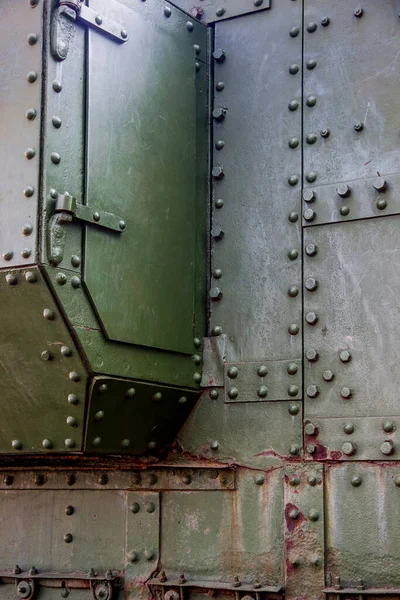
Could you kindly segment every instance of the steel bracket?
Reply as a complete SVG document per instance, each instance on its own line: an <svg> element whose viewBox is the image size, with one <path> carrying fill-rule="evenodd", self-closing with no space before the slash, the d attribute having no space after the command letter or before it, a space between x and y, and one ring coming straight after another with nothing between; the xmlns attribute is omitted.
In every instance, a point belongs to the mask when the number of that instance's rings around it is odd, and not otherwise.
<svg viewBox="0 0 400 600"><path fill-rule="evenodd" d="M108 35L115 40L124 43L128 40L128 34L125 28L112 20L84 5L81 0L60 0L60 6L67 6L75 11L77 20L92 27L99 32L104 33Z"/></svg>
<svg viewBox="0 0 400 600"><path fill-rule="evenodd" d="M71 216L79 220L105 228L109 229L116 232L121 233L126 229L126 222L120 217L113 214L91 208L91 207L81 204L76 201L76 198L65 192L65 194L60 194L57 199L56 206L54 212L66 216L66 220L69 221Z"/></svg>

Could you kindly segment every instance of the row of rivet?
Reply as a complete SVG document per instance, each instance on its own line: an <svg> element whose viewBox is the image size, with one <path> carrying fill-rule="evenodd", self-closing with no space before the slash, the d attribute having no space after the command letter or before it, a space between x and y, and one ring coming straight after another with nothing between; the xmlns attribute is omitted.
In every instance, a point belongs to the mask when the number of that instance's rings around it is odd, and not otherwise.
<svg viewBox="0 0 400 600"><path fill-rule="evenodd" d="M264 365L259 365L256 370L258 376L263 378L268 375L268 368ZM261 385L256 392L258 397L263 398L267 397L268 393L268 389L266 385ZM228 369L227 374L228 378L234 379L238 376L239 372L238 368L235 366L233 366ZM291 363L287 365L287 371L289 375L295 375L298 371L298 365L295 363ZM298 395L299 389L297 385L289 385L287 391L289 396L293 397ZM239 395L239 391L237 387L233 387L228 390L228 396L232 399L236 399Z"/></svg>

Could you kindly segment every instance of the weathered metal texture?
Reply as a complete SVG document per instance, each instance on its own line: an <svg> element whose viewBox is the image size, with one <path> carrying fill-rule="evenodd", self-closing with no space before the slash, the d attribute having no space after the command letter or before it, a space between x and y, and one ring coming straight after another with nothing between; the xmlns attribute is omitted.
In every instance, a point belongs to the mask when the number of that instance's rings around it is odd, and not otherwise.
<svg viewBox="0 0 400 600"><path fill-rule="evenodd" d="M399 254L397 241L400 217L374 219L305 229L304 243L306 251L304 272L305 282L304 296L305 330L305 417L380 417L399 415L398 398L399 376L396 367L398 359L398 342L400 331L396 316L399 310L399 281L398 270ZM312 249L311 255L306 254Z"/></svg>
<svg viewBox="0 0 400 600"><path fill-rule="evenodd" d="M400 417L355 417L345 418L338 416L334 418L325 419L316 417L305 421L305 446L306 456L312 460L323 460L327 459L342 460L399 460L399 436L397 430L397 425Z"/></svg>
<svg viewBox="0 0 400 600"><path fill-rule="evenodd" d="M228 363L224 365L225 373L225 402L253 402L287 400L300 399L302 392L302 364L299 360L290 362L284 361L261 361L254 363Z"/></svg>
<svg viewBox="0 0 400 600"><path fill-rule="evenodd" d="M398 172L398 126L397 115L400 109L400 100L396 78L396 56L400 48L399 35L399 10L395 0L384 0L378 3L373 0L367 0L359 4L349 4L340 0L305 0L304 23L304 162L305 186L309 185L307 174L315 173L317 181L310 184L315 187L337 182L350 182L363 178L389 175ZM328 138L320 136L323 130L329 130ZM329 198L329 206L335 205L335 198ZM311 69L309 61L316 61L315 67ZM351 195L348 202L351 207Z"/></svg>
<svg viewBox="0 0 400 600"><path fill-rule="evenodd" d="M271 0L205 0L197 0L197 4L195 0L178 0L173 3L182 9L187 12L195 18L205 23L211 23L228 19L271 8Z"/></svg>
<svg viewBox="0 0 400 600"><path fill-rule="evenodd" d="M286 577L285 596L288 600L295 599L320 600L324 581L324 481L322 465L316 464L306 465L302 464L292 465L285 465L285 502L284 511L285 517Z"/></svg>
<svg viewBox="0 0 400 600"><path fill-rule="evenodd" d="M174 440L176 434L186 419L198 396L197 392L184 389L170 388L160 385L145 384L141 382L98 376L93 379L89 394L89 401L87 431L85 449L90 452L112 452L142 454L146 452L158 452L166 445Z"/></svg>
<svg viewBox="0 0 400 600"><path fill-rule="evenodd" d="M265 468L280 465L283 459L289 457L299 457L302 447L302 405L300 401L286 402L269 402L225 403L223 390L215 388L204 393L177 437L177 441L184 455L214 460L251 466L255 468ZM246 435L249 430L252 435Z"/></svg>
<svg viewBox="0 0 400 600"><path fill-rule="evenodd" d="M245 16L245 28L241 18L215 24L214 108L213 203L211 307L211 330L213 334L226 333L233 344L232 354L227 357L229 362L246 362L261 359L295 359L301 356L301 296L299 292L301 277L300 223L301 197L301 96L302 2L277 2L271 10ZM219 50L225 51L225 60Z"/></svg>
<svg viewBox="0 0 400 600"><path fill-rule="evenodd" d="M37 207L39 179L40 137L42 68L42 4L32 7L26 2L16 2L5 0L0 6L0 90L0 134L2 141L0 148L0 162L2 169L2 175L0 187L0 220L3 225L0 231L0 269L18 265L34 263L36 259L37 217Z"/></svg>
<svg viewBox="0 0 400 600"><path fill-rule="evenodd" d="M400 585L400 533L397 524L400 517L399 495L400 491L400 465L364 464L348 464L332 465L326 468L326 514L327 584L332 586L339 583L343 588L360 586L360 580L368 588L399 589ZM367 588L364 593L370 595ZM335 579L340 577L340 583Z"/></svg>
<svg viewBox="0 0 400 600"><path fill-rule="evenodd" d="M181 571L189 586L202 581L223 584L223 588L241 593L241 588L254 589L270 586L283 586L283 543L282 534L283 512L283 490L282 469L277 469L267 472L239 469L237 475L237 492L222 492L216 493L196 492L192 493L168 492L163 495L161 534L161 567L169 581L177 580Z"/></svg>
<svg viewBox="0 0 400 600"><path fill-rule="evenodd" d="M141 493L139 494L132 492L127 495L126 537L125 548L125 560L126 578L125 587L128 592L132 588L136 587L137 583L143 582L149 577L156 567L159 561L160 543L160 494L156 492Z"/></svg>
<svg viewBox="0 0 400 600"><path fill-rule="evenodd" d="M0 357L1 368L2 424L0 435L0 452L45 452L76 451L81 449L83 436L86 386L86 370L64 321L38 269L32 266L30 270L22 269L2 272L0 279L0 291L2 299Z"/></svg>

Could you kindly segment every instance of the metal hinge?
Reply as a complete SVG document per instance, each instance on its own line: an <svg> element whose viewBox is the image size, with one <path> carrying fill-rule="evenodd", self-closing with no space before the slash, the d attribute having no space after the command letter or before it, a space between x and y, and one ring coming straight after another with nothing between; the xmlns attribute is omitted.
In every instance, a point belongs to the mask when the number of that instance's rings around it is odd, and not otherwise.
<svg viewBox="0 0 400 600"><path fill-rule="evenodd" d="M121 25L88 7L84 4L82 0L59 0L59 5L55 10L52 17L51 38L51 48L53 56L58 60L65 60L68 54L70 42L74 33L73 23L78 22L88 25L99 32L105 34L115 41L125 43L128 39L128 31Z"/></svg>
<svg viewBox="0 0 400 600"><path fill-rule="evenodd" d="M58 195L53 215L49 221L48 230L49 258L51 263L57 265L63 260L67 229L65 225L72 222L73 218L79 220L116 232L120 234L124 232L127 226L125 221L120 217L110 213L94 209L90 207L77 202L76 198L66 192Z"/></svg>

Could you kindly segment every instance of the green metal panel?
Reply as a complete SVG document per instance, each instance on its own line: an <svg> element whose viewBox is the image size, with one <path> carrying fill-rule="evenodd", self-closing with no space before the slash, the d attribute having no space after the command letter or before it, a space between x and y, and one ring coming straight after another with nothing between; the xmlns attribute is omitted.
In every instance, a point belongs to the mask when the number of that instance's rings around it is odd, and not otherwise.
<svg viewBox="0 0 400 600"><path fill-rule="evenodd" d="M35 262L37 227L36 229L39 175L41 103L42 67L41 49L42 45L42 5L31 7L28 2L18 2L6 0L1 3L0 11L0 134L2 141L0 148L0 162L2 170L0 189L0 221L3 225L0 230L0 267L7 267Z"/></svg>
<svg viewBox="0 0 400 600"><path fill-rule="evenodd" d="M126 576L126 589L129 590L142 581L151 575L159 560L160 528L160 494L156 492L139 493L133 492L127 495L126 534L125 560Z"/></svg>
<svg viewBox="0 0 400 600"><path fill-rule="evenodd" d="M214 111L225 110L225 114L214 113L214 143L213 230L211 298L211 324L213 333L225 332L230 338L233 348L227 358L229 362L243 362L267 359L295 359L301 356L301 263L300 196L301 174L301 102L302 2L276 2L269 11L248 15L243 19L228 20L215 25L215 48L225 50L226 60L216 59L214 70ZM289 35L293 26L297 35Z"/></svg>
<svg viewBox="0 0 400 600"><path fill-rule="evenodd" d="M0 292L2 298L0 356L1 371L2 423L0 434L0 452L46 452L75 451L81 449L83 435L86 382L86 371L69 332L48 289L37 268L2 271L0 279Z"/></svg>
<svg viewBox="0 0 400 600"><path fill-rule="evenodd" d="M195 213L196 199L195 183L196 161L196 95L193 51L181 46L173 34L157 28L137 14L118 3L98 0L89 3L93 9L121 24L132 33L125 45L118 44L94 30L89 30L88 123L87 133L88 159L86 204L97 209L121 215L127 224L126 230L119 234L108 232L98 227L88 227L86 233L85 282L108 338L115 340L189 353L193 351L196 227ZM192 34L186 24L182 24L188 38ZM177 12L175 8L170 17L173 21Z"/></svg>

